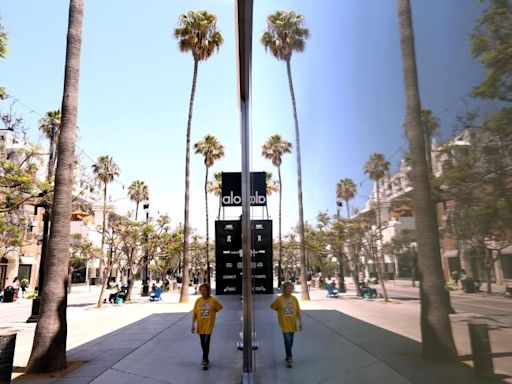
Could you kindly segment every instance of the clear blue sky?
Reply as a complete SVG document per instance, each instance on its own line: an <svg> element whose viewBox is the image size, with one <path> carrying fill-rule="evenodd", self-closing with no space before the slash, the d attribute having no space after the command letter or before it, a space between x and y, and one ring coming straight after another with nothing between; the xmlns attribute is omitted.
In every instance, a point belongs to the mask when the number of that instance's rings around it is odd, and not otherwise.
<svg viewBox="0 0 512 384"><path fill-rule="evenodd" d="M240 153L236 85L236 67L234 9L232 0L153 0L149 2L130 0L86 0L79 105L79 144L92 159L104 154L112 155L121 168L120 183L113 184L110 193L123 213L132 208L122 187L137 178L149 183L153 214L168 212L175 226L183 220L184 163L185 132L193 65L191 55L180 53L172 33L179 14L201 8L217 14L219 27L226 40L219 53L200 65L191 140L195 143L207 133L215 135L226 145L226 157L214 165L213 171L236 171L240 169ZM404 142L402 127L404 104L396 0L256 0L254 20L252 157L254 170L273 170L271 163L260 158L260 146L268 136L278 132L293 143L293 122L285 65L266 54L259 41L268 14L279 9L294 10L304 15L311 34L305 52L294 56L292 62L302 139L305 218L312 223L319 210L335 210L335 184L343 176L362 183L355 206L362 206L371 187L361 168L371 152L383 152L396 166L400 158L399 148ZM423 106L440 114L444 138L450 134L455 116L475 103L460 100L483 77L483 69L469 55L469 35L482 7L472 0L412 0L421 93ZM37 113L61 107L68 1L3 0L0 15L10 37L8 58L0 62L0 84ZM297 222L295 155L288 155L283 162L283 224L285 232ZM203 161L195 154L192 158L191 226L204 234ZM18 102L14 109L26 119L32 139L38 141L37 115ZM270 212L277 220L277 196L270 199ZM211 196L211 214L216 215L218 202ZM0 102L0 109L8 109L8 102ZM90 167L91 161L83 156L83 163Z"/></svg>

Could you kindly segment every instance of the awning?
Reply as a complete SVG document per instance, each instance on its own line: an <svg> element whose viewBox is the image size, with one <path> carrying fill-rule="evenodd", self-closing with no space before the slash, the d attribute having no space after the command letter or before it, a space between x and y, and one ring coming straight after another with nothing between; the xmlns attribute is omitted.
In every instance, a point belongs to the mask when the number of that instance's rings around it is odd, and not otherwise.
<svg viewBox="0 0 512 384"><path fill-rule="evenodd" d="M20 259L20 264L24 264L33 265L37 264L37 260L34 257L30 256L21 256Z"/></svg>
<svg viewBox="0 0 512 384"><path fill-rule="evenodd" d="M454 257L458 256L458 250L448 250L443 253L443 257Z"/></svg>

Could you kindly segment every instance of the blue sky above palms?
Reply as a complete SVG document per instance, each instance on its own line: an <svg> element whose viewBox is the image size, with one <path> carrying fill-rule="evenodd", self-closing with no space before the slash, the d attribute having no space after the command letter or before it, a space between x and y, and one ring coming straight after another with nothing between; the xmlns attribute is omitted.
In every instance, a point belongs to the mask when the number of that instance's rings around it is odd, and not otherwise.
<svg viewBox="0 0 512 384"><path fill-rule="evenodd" d="M237 109L235 31L233 0L154 0L150 2L111 0L88 0L85 11L79 110L79 145L93 159L109 153L121 167L120 183L114 183L110 193L122 212L135 209L127 198L127 186L137 178L149 184L152 212L169 213L175 226L183 220L185 132L193 65L191 54L180 54L172 34L178 15L192 9L205 9L216 14L225 42L218 54L200 64L192 131L192 142L198 142L206 133L216 135L226 147L226 157L215 164L213 171L238 171L240 167L239 120ZM253 71L252 142L253 169L275 171L270 162L260 158L260 146L274 132L294 143L293 124L285 64L266 54L259 41L268 14L279 9L293 10L304 15L311 34L305 52L294 56L292 63L302 138L305 219L311 223L320 209L335 212L335 184L342 177L350 177L358 184L359 194L352 206L362 206L371 187L361 170L370 153L382 151L396 167L400 157L399 147L405 142L402 127L404 104L396 4L394 0L267 0L255 2ZM14 109L25 118L33 141L42 140L36 128L39 115L59 107L61 102L68 5L68 1L7 0L2 3L1 16L11 39L9 56L0 62L0 84L37 114L18 102ZM469 34L482 8L471 0L414 0L412 4L423 106L440 115L443 138L450 134L456 116L477 102L461 100L483 76L483 69L469 56ZM286 155L283 162L283 232L296 224L297 212L295 157ZM191 226L204 234L203 163L201 156L193 156L191 164ZM270 199L270 214L277 219L277 195ZM217 213L217 200L211 197L211 217ZM226 211L227 216L237 216L239 211ZM83 161L90 169L91 161L83 156ZM0 108L8 109L8 103L3 101Z"/></svg>

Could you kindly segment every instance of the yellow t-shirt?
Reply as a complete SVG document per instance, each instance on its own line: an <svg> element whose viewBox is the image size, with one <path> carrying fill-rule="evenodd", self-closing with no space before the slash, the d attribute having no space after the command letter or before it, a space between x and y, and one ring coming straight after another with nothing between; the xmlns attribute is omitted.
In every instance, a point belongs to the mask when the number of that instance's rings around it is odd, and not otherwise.
<svg viewBox="0 0 512 384"><path fill-rule="evenodd" d="M196 300L193 311L196 315L197 327L197 334L206 334L211 335L215 324L216 313L220 311L224 307L211 295L207 300L201 297Z"/></svg>
<svg viewBox="0 0 512 384"><path fill-rule="evenodd" d="M278 319L280 325L283 333L297 332L297 322L299 310L300 310L299 303L296 297L292 296L287 298L283 295L277 297L271 305L271 308L276 311L277 311Z"/></svg>

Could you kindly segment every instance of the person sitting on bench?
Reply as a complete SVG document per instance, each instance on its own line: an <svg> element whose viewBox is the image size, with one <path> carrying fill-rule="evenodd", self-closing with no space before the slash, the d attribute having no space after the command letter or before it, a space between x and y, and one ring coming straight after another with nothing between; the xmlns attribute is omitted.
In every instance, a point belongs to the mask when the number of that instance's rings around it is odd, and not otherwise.
<svg viewBox="0 0 512 384"><path fill-rule="evenodd" d="M333 298L334 297L338 297L339 293L339 292L334 281L332 281L326 285L327 293L327 297Z"/></svg>
<svg viewBox="0 0 512 384"><path fill-rule="evenodd" d="M359 286L361 293L364 298L376 298L377 296L377 290L370 287L368 285L363 279L359 284Z"/></svg>
<svg viewBox="0 0 512 384"><path fill-rule="evenodd" d="M162 300L161 294L162 292L162 288L160 287L155 287L150 293L150 301L157 301Z"/></svg>

